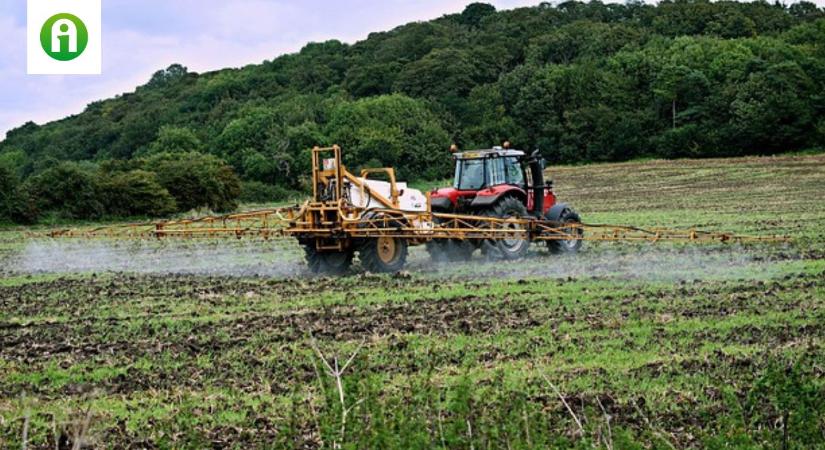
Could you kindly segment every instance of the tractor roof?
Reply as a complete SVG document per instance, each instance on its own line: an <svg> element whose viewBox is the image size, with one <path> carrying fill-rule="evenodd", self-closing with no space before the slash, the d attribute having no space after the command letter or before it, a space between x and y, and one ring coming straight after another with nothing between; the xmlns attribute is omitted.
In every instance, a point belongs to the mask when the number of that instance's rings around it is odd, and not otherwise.
<svg viewBox="0 0 825 450"><path fill-rule="evenodd" d="M524 152L519 150L505 149L501 147L494 147L491 149L482 149L459 152L454 154L456 159L476 159L490 157L495 157L514 156L519 157L524 156Z"/></svg>

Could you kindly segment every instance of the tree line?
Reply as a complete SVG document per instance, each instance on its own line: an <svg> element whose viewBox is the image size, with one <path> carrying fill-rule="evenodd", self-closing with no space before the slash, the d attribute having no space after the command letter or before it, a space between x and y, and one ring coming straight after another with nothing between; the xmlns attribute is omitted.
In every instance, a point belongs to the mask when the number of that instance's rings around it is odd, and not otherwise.
<svg viewBox="0 0 825 450"><path fill-rule="evenodd" d="M463 12L378 33L352 45L334 41L307 44L300 52L242 68L196 74L177 64L159 71L132 93L92 103L80 114L43 125L28 123L9 132L0 147L0 219L30 222L51 214L75 219L111 216L157 216L204 207L219 211L232 210L239 201L272 201L308 188L309 147L337 143L345 149L346 162L353 167L394 166L402 179L437 179L449 176L451 163L446 150L452 142L463 148L483 148L509 139L517 148L538 148L551 163L617 161L643 157L711 157L777 153L825 146L825 13L810 2L792 3L676 0L650 5L633 1L623 4L568 2L502 11L481 2L468 5Z"/></svg>

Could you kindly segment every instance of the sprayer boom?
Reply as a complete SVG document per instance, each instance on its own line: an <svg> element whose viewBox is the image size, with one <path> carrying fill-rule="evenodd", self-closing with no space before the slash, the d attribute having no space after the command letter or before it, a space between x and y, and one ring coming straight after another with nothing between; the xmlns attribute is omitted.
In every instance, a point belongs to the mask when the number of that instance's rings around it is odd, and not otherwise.
<svg viewBox="0 0 825 450"><path fill-rule="evenodd" d="M689 242L788 242L790 238L783 236L756 236L691 229L645 228L621 225L576 223L572 224L560 224L545 220L526 219L506 219L437 213L413 213L390 209L377 209L373 211L388 216L375 218L342 219L339 227L311 228L309 220L299 220L311 210L317 213L323 211L308 204L301 206L259 210L242 213L183 220L116 225L84 229L80 228L53 230L44 235L54 238L112 238L116 239L157 238L233 238L252 237L265 239L276 238L290 238L302 235L311 235L321 238L344 236L351 238L371 238L385 236L425 241L439 239L495 239L516 238L534 241L565 240L600 241ZM500 225L519 225L524 229L508 229ZM414 225L398 226L398 220Z"/></svg>

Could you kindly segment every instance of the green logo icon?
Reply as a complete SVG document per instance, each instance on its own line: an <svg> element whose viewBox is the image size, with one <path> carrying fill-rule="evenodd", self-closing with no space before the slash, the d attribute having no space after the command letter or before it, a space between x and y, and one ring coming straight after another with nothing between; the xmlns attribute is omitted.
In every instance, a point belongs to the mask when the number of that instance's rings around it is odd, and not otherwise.
<svg viewBox="0 0 825 450"><path fill-rule="evenodd" d="M71 14L65 13L60 13L51 17L46 21L41 30L40 37L41 45L44 51L52 58L59 61L69 61L74 59L81 55L86 48L88 41L88 31L84 23L77 17Z"/></svg>

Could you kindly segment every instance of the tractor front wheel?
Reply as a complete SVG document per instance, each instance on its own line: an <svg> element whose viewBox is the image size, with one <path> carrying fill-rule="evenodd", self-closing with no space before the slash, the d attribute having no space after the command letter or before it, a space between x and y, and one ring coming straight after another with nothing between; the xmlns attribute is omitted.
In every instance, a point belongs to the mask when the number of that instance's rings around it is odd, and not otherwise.
<svg viewBox="0 0 825 450"><path fill-rule="evenodd" d="M489 259L500 260L513 260L525 257L529 249L530 242L525 233L517 235L485 240L482 244L482 251ZM528 215L525 205L515 197L505 197L497 202L485 215L492 217L509 220L502 223L489 222L487 226L492 229L516 232L525 228L519 221Z"/></svg>
<svg viewBox="0 0 825 450"><path fill-rule="evenodd" d="M354 254L351 250L327 252L322 252L318 251L314 244L308 244L304 246L306 262L311 272L315 274L340 275L348 272L352 263Z"/></svg>
<svg viewBox="0 0 825 450"><path fill-rule="evenodd" d="M564 224L574 223L581 224L580 216L574 211L570 209L565 209L561 214L558 220L560 223L558 227L567 235L572 236L574 239L561 239L547 240L547 246L551 253L557 254L576 253L580 250L583 244L582 238L584 233L583 229L579 227L564 227Z"/></svg>

